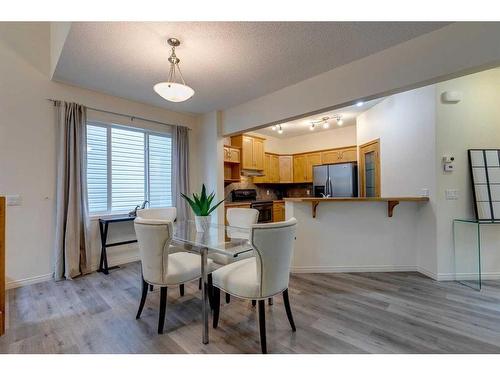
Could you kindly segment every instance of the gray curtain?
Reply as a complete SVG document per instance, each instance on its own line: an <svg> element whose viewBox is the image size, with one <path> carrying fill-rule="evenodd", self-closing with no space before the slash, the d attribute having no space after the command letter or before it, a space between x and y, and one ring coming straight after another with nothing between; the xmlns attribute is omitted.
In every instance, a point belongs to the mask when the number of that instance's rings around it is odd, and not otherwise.
<svg viewBox="0 0 500 375"><path fill-rule="evenodd" d="M86 178L86 107L74 103L56 102L57 144L57 181L56 204L56 228L54 278L58 280L64 278L69 279L88 272L88 266L87 257L89 253L89 231Z"/></svg>
<svg viewBox="0 0 500 375"><path fill-rule="evenodd" d="M190 192L189 181L189 143L188 128L181 126L173 126L172 149L172 176L173 180L172 193L172 203L177 209L177 218L180 220L184 220L190 218L190 212L184 199L181 197L180 193L188 194Z"/></svg>

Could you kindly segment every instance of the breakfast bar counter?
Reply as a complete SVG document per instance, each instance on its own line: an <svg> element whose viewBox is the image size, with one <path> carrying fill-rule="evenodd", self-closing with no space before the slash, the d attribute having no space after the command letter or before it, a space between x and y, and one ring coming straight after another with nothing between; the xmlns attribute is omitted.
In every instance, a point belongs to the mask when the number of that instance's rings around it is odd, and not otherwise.
<svg viewBox="0 0 500 375"><path fill-rule="evenodd" d="M432 245L433 237L420 235L427 232L428 226L432 226L435 216L433 204L428 197L390 196L378 198L316 198L312 197L296 198L285 198L285 215L287 219L295 217L298 221L292 269L293 272L360 272L389 271L417 271L419 262L418 254Z"/></svg>
<svg viewBox="0 0 500 375"><path fill-rule="evenodd" d="M353 203L362 202L387 202L387 216L392 218L394 207L396 206L401 202L425 202L429 201L429 197L336 197L330 198L307 197L302 198L284 198L285 202L310 202L312 207L312 217L316 219L317 208L320 202L355 202Z"/></svg>

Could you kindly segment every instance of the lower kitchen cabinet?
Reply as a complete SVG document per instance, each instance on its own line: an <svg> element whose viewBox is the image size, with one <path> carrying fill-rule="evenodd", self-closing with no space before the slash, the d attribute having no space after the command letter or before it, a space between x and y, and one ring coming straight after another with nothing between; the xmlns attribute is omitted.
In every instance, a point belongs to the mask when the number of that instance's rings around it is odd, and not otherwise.
<svg viewBox="0 0 500 375"><path fill-rule="evenodd" d="M283 202L273 202L273 222L285 221L285 203Z"/></svg>

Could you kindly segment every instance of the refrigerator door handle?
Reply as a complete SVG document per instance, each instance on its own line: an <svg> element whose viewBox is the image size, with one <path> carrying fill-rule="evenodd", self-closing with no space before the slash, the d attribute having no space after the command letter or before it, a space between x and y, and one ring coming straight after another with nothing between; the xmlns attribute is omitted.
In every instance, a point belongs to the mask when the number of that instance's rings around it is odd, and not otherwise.
<svg viewBox="0 0 500 375"><path fill-rule="evenodd" d="M325 182L325 192L324 196L327 197L329 196L329 178L328 176Z"/></svg>
<svg viewBox="0 0 500 375"><path fill-rule="evenodd" d="M331 178L329 178L329 184L330 196L332 197L334 196L333 185Z"/></svg>

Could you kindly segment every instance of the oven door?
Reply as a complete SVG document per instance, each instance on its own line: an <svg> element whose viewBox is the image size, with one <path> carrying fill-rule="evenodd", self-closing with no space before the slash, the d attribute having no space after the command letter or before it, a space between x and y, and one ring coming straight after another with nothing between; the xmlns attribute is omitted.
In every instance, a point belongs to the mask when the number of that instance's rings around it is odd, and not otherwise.
<svg viewBox="0 0 500 375"><path fill-rule="evenodd" d="M272 203L252 203L251 208L257 209L259 212L258 223L269 223L273 221L272 214L273 210L273 206Z"/></svg>

